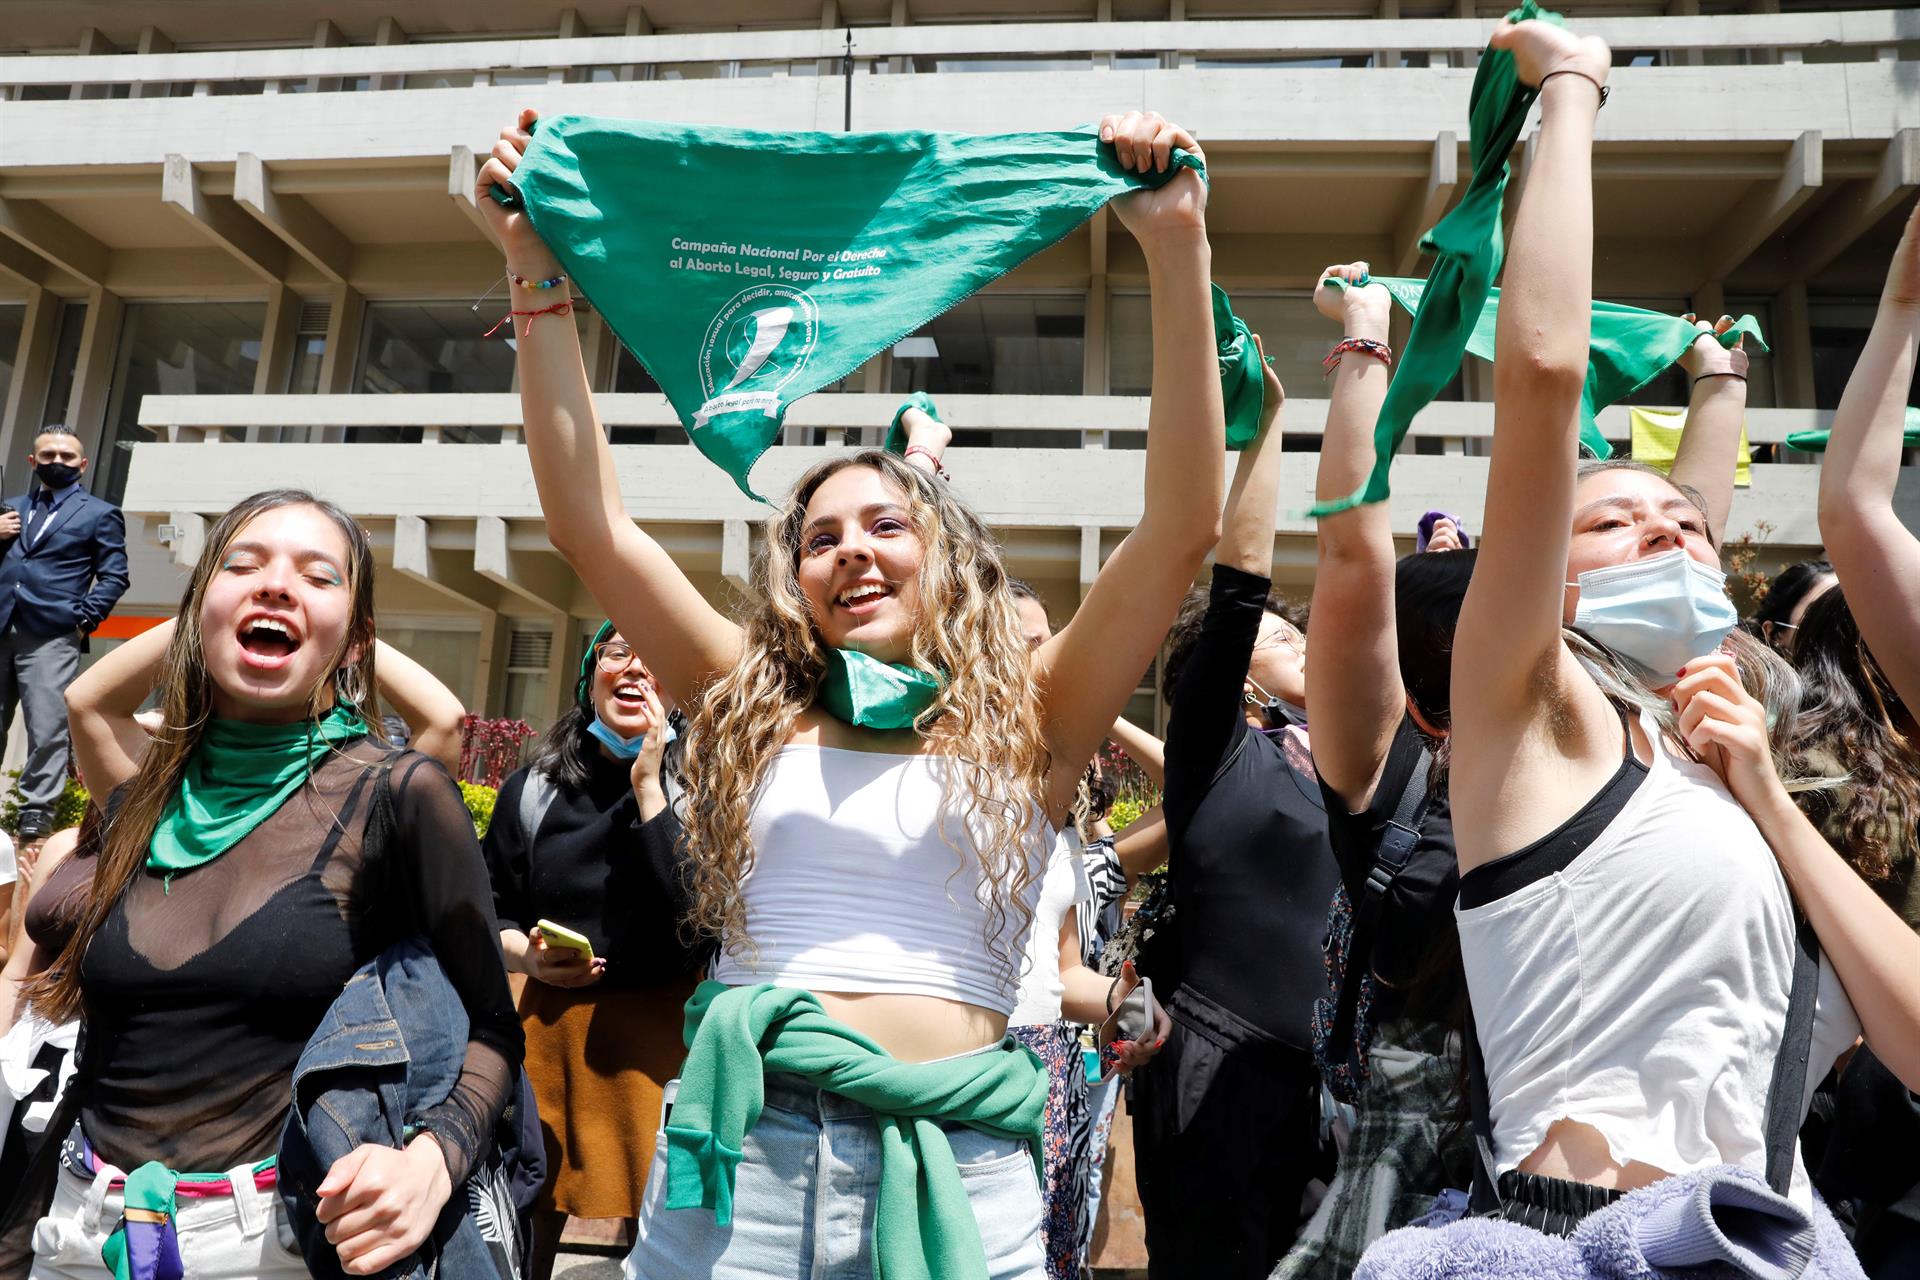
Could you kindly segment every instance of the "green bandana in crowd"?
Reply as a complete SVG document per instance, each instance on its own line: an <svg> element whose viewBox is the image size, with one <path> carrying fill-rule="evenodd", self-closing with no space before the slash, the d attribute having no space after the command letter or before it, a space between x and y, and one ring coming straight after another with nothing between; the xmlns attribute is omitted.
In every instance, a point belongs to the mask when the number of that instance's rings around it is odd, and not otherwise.
<svg viewBox="0 0 1920 1280"><path fill-rule="evenodd" d="M1264 375L1258 346L1248 326L1232 312L1229 296L1217 283L1212 289L1215 334L1222 386L1227 449L1242 451L1258 437L1264 405Z"/></svg>
<svg viewBox="0 0 1920 1280"><path fill-rule="evenodd" d="M1179 151L1165 174L1124 171L1092 130L1007 134L769 132L558 115L541 121L513 178L529 217L574 283L659 384L699 449L753 498L749 470L776 438L790 403L838 379L1073 230L1116 195L1163 185L1183 166L1205 172L1197 156Z"/></svg>
<svg viewBox="0 0 1920 1280"><path fill-rule="evenodd" d="M277 1155L255 1163L248 1171L252 1186L234 1186L232 1174L179 1174L153 1160L127 1173L123 1182L123 1213L101 1248L102 1260L115 1280L183 1280L185 1273L176 1230L177 1196L179 1184L226 1184L231 1195L252 1194L273 1186L277 1168Z"/></svg>
<svg viewBox="0 0 1920 1280"><path fill-rule="evenodd" d="M907 444L907 432L902 420L909 409L917 408L936 421L945 424L931 397L925 391L917 391L909 394L896 411L884 444L885 451L897 454L904 454Z"/></svg>
<svg viewBox="0 0 1920 1280"><path fill-rule="evenodd" d="M1418 412L1434 399L1459 370L1468 339L1504 258L1500 215L1509 174L1508 160L1538 91L1519 82L1512 54L1489 47L1481 57L1470 97L1470 149L1472 176L1459 204L1421 238L1421 247L1437 258L1426 281L1426 305L1417 313L1375 425L1376 464L1365 486L1350 496L1317 504L1308 513L1320 517L1387 498L1390 460ZM1507 16L1513 22L1536 18L1561 24L1563 18L1527 0Z"/></svg>
<svg viewBox="0 0 1920 1280"><path fill-rule="evenodd" d="M180 786L168 803L155 828L146 861L147 869L169 875L198 867L220 856L266 820L307 780L316 765L336 744L368 734L368 727L355 710L338 703L317 722L263 725L224 719L210 719L186 767Z"/></svg>
<svg viewBox="0 0 1920 1280"><path fill-rule="evenodd" d="M1816 453L1823 452L1827 449L1831 432L1828 428L1792 432L1786 438L1786 446L1800 452ZM1905 412L1903 447L1908 448L1920 447L1920 408L1909 407Z"/></svg>
<svg viewBox="0 0 1920 1280"><path fill-rule="evenodd" d="M709 980L698 987L686 1007L685 1040L689 1051L665 1134L667 1149L667 1210L709 1209L721 1228L732 1222L734 1186L745 1134L756 1124L764 1105L766 1072L792 1073L817 1088L841 1094L872 1110L880 1135L880 1178L872 1231L872 1265L876 1280L987 1280L989 1273L976 1219L940 1121L963 1124L995 1136L1027 1141L1038 1169L1049 1075L1034 1053L1009 1038L995 1049L926 1063L901 1063L866 1036L825 1015L815 995L769 984L733 988Z"/></svg>
<svg viewBox="0 0 1920 1280"><path fill-rule="evenodd" d="M857 727L892 730L912 728L920 714L935 700L945 681L937 676L905 665L885 663L859 651L829 648L828 663L817 697L820 706L840 720Z"/></svg>
<svg viewBox="0 0 1920 1280"><path fill-rule="evenodd" d="M1581 448L1593 457L1607 458L1612 450L1597 428L1596 412L1634 393L1672 365L1703 335L1693 323L1679 317L1617 303L1594 301L1591 312L1589 361L1581 406ZM1465 351L1490 361L1494 359L1500 289L1492 288L1465 345ZM1406 278L1372 277L1370 282L1384 286L1397 304L1418 319L1427 282ZM1756 318L1746 314L1724 333L1713 336L1726 348L1744 336L1750 349L1764 354L1768 350ZM1344 290L1344 283L1334 278L1329 283Z"/></svg>

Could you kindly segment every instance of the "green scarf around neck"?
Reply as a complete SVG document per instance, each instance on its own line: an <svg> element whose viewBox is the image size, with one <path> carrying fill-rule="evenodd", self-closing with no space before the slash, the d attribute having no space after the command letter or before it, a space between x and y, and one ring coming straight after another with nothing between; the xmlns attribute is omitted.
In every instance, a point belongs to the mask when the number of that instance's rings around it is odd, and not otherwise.
<svg viewBox="0 0 1920 1280"><path fill-rule="evenodd" d="M937 697L946 681L941 677L906 665L886 663L858 651L834 648L828 651L828 663L817 697L818 704L835 717L855 727L889 730L913 728L919 716Z"/></svg>
<svg viewBox="0 0 1920 1280"><path fill-rule="evenodd" d="M204 865L226 852L275 812L309 777L317 765L337 744L368 734L368 726L354 709L337 704L316 722L304 720L288 724L258 724L210 718L186 767L179 788L170 799L155 828L146 862L148 870L171 875Z"/></svg>
<svg viewBox="0 0 1920 1280"><path fill-rule="evenodd" d="M576 287L659 384L698 449L755 499L750 470L777 438L789 404L841 378L1072 231L1115 196L1161 186L1185 166L1204 172L1199 157L1179 150L1166 173L1124 170L1093 128L1010 134L773 132L562 115L541 119L514 177L521 205ZM1246 363L1223 349L1222 372L1244 380ZM1229 403L1246 400L1244 387L1222 385ZM1255 369L1251 393L1256 406L1263 387ZM1244 433L1258 429L1258 407Z"/></svg>
<svg viewBox="0 0 1920 1280"><path fill-rule="evenodd" d="M688 1053L665 1134L667 1153L665 1205L669 1211L709 1209L723 1228L732 1221L735 1178L745 1139L764 1109L766 1073L788 1073L870 1108L880 1133L880 1176L872 1230L872 1265L876 1280L987 1280L989 1273L979 1228L941 1122L960 1123L990 1134L1029 1142L1038 1175L1049 1075L1034 1053L1009 1038L992 1050L924 1063L902 1063L861 1033L829 1017L811 993L767 984L733 987L708 980L698 987L686 1007L685 1037Z"/></svg>

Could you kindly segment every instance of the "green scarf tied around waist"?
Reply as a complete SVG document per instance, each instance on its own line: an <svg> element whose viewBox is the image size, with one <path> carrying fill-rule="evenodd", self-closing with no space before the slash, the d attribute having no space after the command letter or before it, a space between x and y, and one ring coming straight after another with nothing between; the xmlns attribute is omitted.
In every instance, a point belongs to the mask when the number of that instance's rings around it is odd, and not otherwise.
<svg viewBox="0 0 1920 1280"><path fill-rule="evenodd" d="M123 1214L101 1247L101 1258L115 1280L186 1280L176 1229L178 1187L182 1184L230 1183L241 1171L230 1174L179 1174L157 1161L150 1161L126 1174L123 1184ZM277 1156L257 1162L245 1171L255 1185L228 1187L233 1194L257 1194L259 1177L277 1169Z"/></svg>
<svg viewBox="0 0 1920 1280"><path fill-rule="evenodd" d="M662 388L698 448L753 498L748 473L776 438L790 403L835 381L1072 231L1116 195L1161 186L1183 166L1205 173L1198 157L1179 151L1165 174L1128 172L1092 129L1012 134L770 132L562 115L540 120L513 179L528 217L577 287Z"/></svg>
<svg viewBox="0 0 1920 1280"><path fill-rule="evenodd" d="M1416 313L1409 338L1402 351L1375 427L1376 464L1366 484L1353 495L1315 505L1308 514L1322 517L1389 497L1387 472L1393 454L1418 412L1434 399L1458 371L1466 344L1504 257L1501 217L1511 154L1538 90L1520 84L1512 54L1489 48L1482 54L1470 96L1470 150L1472 177L1459 203L1422 237L1419 245L1437 259L1426 281L1426 305ZM1563 18L1527 0L1506 16L1516 22L1531 18L1562 23Z"/></svg>
<svg viewBox="0 0 1920 1280"><path fill-rule="evenodd" d="M733 988L709 980L698 987L686 1007L685 1035L688 1054L667 1126L667 1209L711 1209L720 1227L732 1222L735 1179L745 1137L763 1109L765 1073L790 1073L872 1109L880 1133L881 1165L873 1231L873 1268L877 1280L987 1280L989 1272L979 1229L940 1121L963 1124L996 1136L1028 1141L1038 1169L1049 1075L1033 1053L1010 1039L992 1051L918 1064L897 1061L867 1037L827 1016L812 993L765 984Z"/></svg>
<svg viewBox="0 0 1920 1280"><path fill-rule="evenodd" d="M209 720L176 790L157 823L146 860L147 869L169 875L201 866L226 852L269 817L308 779L318 762L339 743L365 735L369 728L356 711L338 703L316 722L303 720L289 724L255 724L218 718Z"/></svg>
<svg viewBox="0 0 1920 1280"><path fill-rule="evenodd" d="M858 727L886 730L913 728L920 714L935 700L946 681L940 676L906 665L886 663L858 651L834 648L828 650L828 664L816 699L820 706L838 719Z"/></svg>
<svg viewBox="0 0 1920 1280"><path fill-rule="evenodd" d="M1789 448L1802 452L1815 453L1824 452L1829 445L1830 429L1822 428L1788 433L1786 443ZM1920 408L1908 407L1905 412L1903 432L1903 447L1908 448L1920 447Z"/></svg>

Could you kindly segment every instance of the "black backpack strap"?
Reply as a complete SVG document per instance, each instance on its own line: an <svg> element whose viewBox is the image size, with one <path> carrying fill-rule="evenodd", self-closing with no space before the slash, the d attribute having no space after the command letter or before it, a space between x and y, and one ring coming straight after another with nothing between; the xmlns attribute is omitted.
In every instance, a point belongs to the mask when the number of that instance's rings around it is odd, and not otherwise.
<svg viewBox="0 0 1920 1280"><path fill-rule="evenodd" d="M1767 1183L1780 1195L1788 1194L1811 1054L1819 976L1819 943L1811 924L1803 919L1796 932L1794 965L1785 1025L1768 1093L1765 1122L1766 1174Z"/></svg>
<svg viewBox="0 0 1920 1280"><path fill-rule="evenodd" d="M1492 1141L1493 1137L1490 1114L1490 1093L1473 1013L1470 1006L1467 1011L1463 1046L1466 1059L1470 1121L1474 1147L1473 1173L1469 1197L1469 1214L1484 1216L1497 1213L1500 1206Z"/></svg>
<svg viewBox="0 0 1920 1280"><path fill-rule="evenodd" d="M1353 923L1349 947L1325 1052L1328 1062L1343 1061L1352 1044L1363 977L1370 971L1370 951L1385 899L1395 879L1408 863L1419 839L1418 821L1427 798L1432 753L1422 747L1392 816L1383 832L1359 900L1352 903Z"/></svg>

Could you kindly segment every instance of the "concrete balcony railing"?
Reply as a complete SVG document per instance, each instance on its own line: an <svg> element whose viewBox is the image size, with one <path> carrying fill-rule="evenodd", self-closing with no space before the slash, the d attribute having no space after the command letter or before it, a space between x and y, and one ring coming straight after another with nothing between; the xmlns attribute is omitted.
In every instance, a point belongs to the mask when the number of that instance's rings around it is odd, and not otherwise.
<svg viewBox="0 0 1920 1280"><path fill-rule="evenodd" d="M649 68L665 64L733 64L760 67L813 63L822 71L838 71L849 50L841 29L796 29L726 33L611 36L137 54L11 56L0 59L0 100L31 86L133 86L133 97L166 96L179 84L202 96L221 91L247 93L405 88L410 76L423 85L562 82L593 77L593 68L608 68L617 80L647 79ZM1044 58L1052 71L1060 60L1086 59L1089 69L1113 65L1113 57L1159 56L1171 67L1195 58L1308 66L1364 58L1395 67L1404 54L1422 55L1436 66L1467 59L1482 50L1495 23L1488 19L1274 20L1235 21L1007 23L856 28L850 50L856 70L903 70L910 60L929 60L947 70L1018 70L1018 59ZM1920 40L1920 10L1894 8L1839 12L1583 19L1580 30L1604 37L1617 49L1674 56L1736 51L1770 62L1796 63L1811 49L1862 48L1881 61L1899 60L1902 45Z"/></svg>
<svg viewBox="0 0 1920 1280"><path fill-rule="evenodd" d="M349 443L371 431L418 431L422 443L519 443L521 412L518 394L487 394L204 396L148 395L142 400L139 423L156 437L172 443L272 441L274 429L291 429L316 442ZM1144 396L941 395L942 411L964 441L1016 431L1023 442L1040 432L1058 436L1056 448L1141 447L1147 427L1149 400ZM795 403L786 417L788 443L803 443L818 431L859 432L861 441L879 442L899 405L898 394L817 393ZM1416 440L1440 439L1443 453L1477 453L1492 434L1492 405L1479 401L1440 401L1424 410L1411 429ZM603 426L659 429L662 443L685 443L679 419L661 394L597 394ZM1752 445L1782 444L1790 433L1830 426L1832 411L1808 409L1749 409L1745 424ZM1329 401L1289 397L1282 425L1289 440L1317 439L1323 434ZM1598 421L1608 440L1627 441L1631 434L1627 406L1604 409Z"/></svg>

